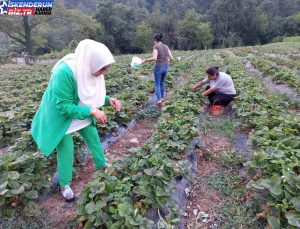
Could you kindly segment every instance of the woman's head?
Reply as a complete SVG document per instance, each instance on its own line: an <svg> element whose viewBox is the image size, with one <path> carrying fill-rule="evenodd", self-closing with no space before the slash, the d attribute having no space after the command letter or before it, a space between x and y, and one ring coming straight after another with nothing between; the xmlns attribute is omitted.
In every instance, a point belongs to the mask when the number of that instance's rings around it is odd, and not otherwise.
<svg viewBox="0 0 300 229"><path fill-rule="evenodd" d="M206 70L206 72L208 76L209 80L215 80L219 75L219 71L218 69L220 68L213 66L215 67L211 67Z"/></svg>
<svg viewBox="0 0 300 229"><path fill-rule="evenodd" d="M111 65L106 65L108 66L105 66L96 72L94 73L91 74L96 77L104 74L107 72L110 66Z"/></svg>
<svg viewBox="0 0 300 229"><path fill-rule="evenodd" d="M163 35L160 33L159 34L155 34L153 40L154 38L154 42L157 43L162 42Z"/></svg>
<svg viewBox="0 0 300 229"><path fill-rule="evenodd" d="M86 65L83 70L88 72L94 76L98 76L103 74L108 70L109 66L115 62L115 61L111 53L107 47L103 44L92 40L86 39L79 43L75 51L76 59L77 59L77 63L85 64Z"/></svg>

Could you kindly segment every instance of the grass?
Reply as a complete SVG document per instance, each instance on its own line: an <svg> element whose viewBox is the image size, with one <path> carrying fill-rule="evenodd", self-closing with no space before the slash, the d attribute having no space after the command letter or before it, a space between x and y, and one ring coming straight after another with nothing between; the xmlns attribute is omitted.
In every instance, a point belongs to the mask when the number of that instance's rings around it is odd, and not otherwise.
<svg viewBox="0 0 300 229"><path fill-rule="evenodd" d="M223 136L233 141L233 140L235 136L236 123L234 117L222 117L222 118L214 120L213 121L208 118L203 119L201 126L206 132L208 128L212 130L219 135Z"/></svg>
<svg viewBox="0 0 300 229"><path fill-rule="evenodd" d="M292 37L287 37L283 38L283 42L300 42L300 36L296 36Z"/></svg>
<svg viewBox="0 0 300 229"><path fill-rule="evenodd" d="M198 178L197 184L206 186L210 190L214 190L221 194L222 202L218 204L212 204L212 209L216 214L216 219L214 225L218 225L217 228L228 229L236 228L240 229L247 228L251 228L255 229L262 228L256 220L256 216L247 209L244 199L247 192L245 178L239 174L239 169L241 168L244 158L236 153L234 149L227 150L217 155L206 156L206 158L217 163L218 167L216 171L206 176ZM231 141L233 141L235 136L238 123L238 120L232 117L223 117L214 121L207 119L203 119L202 127L206 132L209 130L214 132L221 136L227 138Z"/></svg>
<svg viewBox="0 0 300 229"><path fill-rule="evenodd" d="M215 225L218 225L218 228L226 229L239 228L239 229L246 228L253 228L257 229L261 227L256 220L255 215L248 210L244 201L244 197L247 192L245 179L240 175L238 170L240 165L242 161L242 158L234 153L234 151L225 151L218 156L211 159L217 162L219 168L212 174L203 177L199 177L197 183L201 185L207 186L208 190L212 189L220 193L222 198L222 202L218 204L213 204L212 208L216 215Z"/></svg>
<svg viewBox="0 0 300 229"><path fill-rule="evenodd" d="M41 228L45 229L52 228L48 225L50 224L44 219L47 219L47 217L43 212L40 216L36 217L32 217L28 216L24 213L23 212L19 212L19 213L12 217L0 217L0 229L17 229L15 228L22 229L29 229L27 228L34 229L41 229Z"/></svg>

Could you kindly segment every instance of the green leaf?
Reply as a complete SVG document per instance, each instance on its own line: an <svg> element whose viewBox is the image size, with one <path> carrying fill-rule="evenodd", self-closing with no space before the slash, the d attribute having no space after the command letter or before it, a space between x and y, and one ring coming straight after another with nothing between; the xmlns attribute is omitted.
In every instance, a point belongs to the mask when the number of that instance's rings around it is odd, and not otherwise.
<svg viewBox="0 0 300 229"><path fill-rule="evenodd" d="M37 199L38 197L38 192L36 190L32 190L30 191L25 195L30 199Z"/></svg>
<svg viewBox="0 0 300 229"><path fill-rule="evenodd" d="M95 206L97 209L97 210L101 209L107 205L107 203L101 200L100 200L98 201L97 201Z"/></svg>
<svg viewBox="0 0 300 229"><path fill-rule="evenodd" d="M280 150L276 150L272 155L276 157L276 158L280 158L284 157L285 153L284 152Z"/></svg>
<svg viewBox="0 0 300 229"><path fill-rule="evenodd" d="M90 214L94 212L95 211L95 207L96 207L94 202L92 202L88 203L85 207L85 210L87 214Z"/></svg>
<svg viewBox="0 0 300 229"><path fill-rule="evenodd" d="M300 214L297 212L286 212L286 214L285 215L288 220L288 223L291 225L295 226L299 228L300 226Z"/></svg>
<svg viewBox="0 0 300 229"><path fill-rule="evenodd" d="M273 147L267 147L265 151L266 151L267 154L274 154L272 153L276 152L277 148Z"/></svg>
<svg viewBox="0 0 300 229"><path fill-rule="evenodd" d="M280 229L281 227L279 219L272 217L270 218L268 218L268 222L272 229Z"/></svg>
<svg viewBox="0 0 300 229"><path fill-rule="evenodd" d="M94 180L96 181L93 181L91 186L90 189L91 193L89 195L90 198L92 198L98 194L104 193L103 192L105 189L105 183L103 182L99 182L98 180Z"/></svg>
<svg viewBox="0 0 300 229"><path fill-rule="evenodd" d="M107 182L105 184L105 191L109 193L112 192L113 188L111 184Z"/></svg>
<svg viewBox="0 0 300 229"><path fill-rule="evenodd" d="M155 172L155 176L158 177L162 177L163 175L162 171L158 170L156 171Z"/></svg>
<svg viewBox="0 0 300 229"><path fill-rule="evenodd" d="M5 204L5 197L2 196L0 196L0 206L4 205ZM1 216L1 210L0 210L0 216ZM1 209L1 208L0 209Z"/></svg>
<svg viewBox="0 0 300 229"><path fill-rule="evenodd" d="M124 217L130 214L130 205L127 203L121 203L123 204L118 204L118 212L120 216Z"/></svg>
<svg viewBox="0 0 300 229"><path fill-rule="evenodd" d="M144 173L150 176L154 176L153 175L155 172L155 168L151 168L147 169L144 169Z"/></svg>
<svg viewBox="0 0 300 229"><path fill-rule="evenodd" d="M300 212L300 197L294 197L290 202L293 204L296 209L296 210Z"/></svg>
<svg viewBox="0 0 300 229"><path fill-rule="evenodd" d="M5 195L7 193L8 189L2 189L4 190L0 191L0 195Z"/></svg>
<svg viewBox="0 0 300 229"><path fill-rule="evenodd" d="M282 194L282 190L283 191L281 186L273 186L269 188L269 191L276 196L278 196Z"/></svg>
<svg viewBox="0 0 300 229"><path fill-rule="evenodd" d="M275 175L271 177L270 180L270 185L273 186L277 186L281 184L281 178L276 175Z"/></svg>
<svg viewBox="0 0 300 229"><path fill-rule="evenodd" d="M6 181L4 182L0 185L0 190L3 189L5 189L7 186L8 182Z"/></svg>
<svg viewBox="0 0 300 229"><path fill-rule="evenodd" d="M128 223L129 224L132 226L139 226L139 224L135 222L133 218L131 217L127 217L126 220Z"/></svg>
<svg viewBox="0 0 300 229"><path fill-rule="evenodd" d="M24 186L20 186L18 189L14 189L10 190L10 193L13 195L18 195L24 192L25 190Z"/></svg>
<svg viewBox="0 0 300 229"><path fill-rule="evenodd" d="M17 180L20 176L21 175L17 172L15 171L11 171L9 172L8 173L8 178L12 180Z"/></svg>
<svg viewBox="0 0 300 229"><path fill-rule="evenodd" d="M8 189L2 189L4 190L0 191L0 195L5 195L3 194L7 193Z"/></svg>

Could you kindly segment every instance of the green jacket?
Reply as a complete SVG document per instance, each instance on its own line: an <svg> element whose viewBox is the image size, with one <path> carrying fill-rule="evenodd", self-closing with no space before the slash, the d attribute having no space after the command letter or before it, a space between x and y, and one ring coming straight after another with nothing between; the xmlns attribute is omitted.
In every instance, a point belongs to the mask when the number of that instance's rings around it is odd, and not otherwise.
<svg viewBox="0 0 300 229"><path fill-rule="evenodd" d="M95 119L91 116L90 111L91 108L87 106L78 106L79 100L77 89L77 83L72 71L67 64L63 63L62 62L52 74L47 88L42 98L42 100L38 110L33 119L31 129L31 133L40 151L47 157L52 153L64 136L70 126L73 119L82 119L91 118L92 123L95 124ZM105 106L109 105L109 97L107 95L105 101Z"/></svg>

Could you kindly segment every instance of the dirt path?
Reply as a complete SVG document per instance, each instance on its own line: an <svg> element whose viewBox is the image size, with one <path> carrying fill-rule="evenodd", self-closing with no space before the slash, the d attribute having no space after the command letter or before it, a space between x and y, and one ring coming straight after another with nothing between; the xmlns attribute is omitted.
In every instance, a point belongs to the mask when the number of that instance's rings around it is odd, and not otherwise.
<svg viewBox="0 0 300 229"><path fill-rule="evenodd" d="M211 160L211 157L218 157L219 154L225 150L233 149L233 146L229 139L220 136L210 131L207 134L201 137L203 147L198 150L197 172L194 177L187 200L186 210L185 211L184 228L189 229L196 228L211 228L215 221L218 217L216 213L214 212L213 207L219 204L223 201L222 196L218 191L213 189L203 182L202 183L202 178L212 175L220 170L220 165L213 160Z"/></svg>
<svg viewBox="0 0 300 229"><path fill-rule="evenodd" d="M254 73L255 77L262 82L262 83L270 92L275 93L287 94L288 95L294 100L300 103L300 97L295 90L291 88L286 84L277 84L272 81L273 80L268 77L264 77L264 74L253 66L249 60L245 65L249 72Z"/></svg>
<svg viewBox="0 0 300 229"><path fill-rule="evenodd" d="M197 170L192 180L192 184L188 191L185 213L184 224L183 229L192 229L197 228L201 229L229 228L262 228L255 222L253 222L253 216L251 212L248 214L247 209L245 204L249 196L245 187L248 179L245 167L239 165L238 159L228 166L221 162L224 158L224 152L231 151L236 155L240 155L247 161L251 159L253 152L248 136L252 134L250 129L245 132L238 132L232 131L236 134L233 140L222 136L222 127L218 131L209 129L200 137L202 144L202 148L197 151L198 155ZM300 102L300 98L295 91L286 85L273 83L271 79L263 76L262 72L254 68L252 64L248 61L246 64L248 71L253 73L253 77L261 81L271 93L289 94L295 101ZM218 120L222 120L223 116L218 118L209 118L208 112L203 112L202 118L208 117L211 122L218 122ZM299 109L289 110L289 112L299 114Z"/></svg>
<svg viewBox="0 0 300 229"><path fill-rule="evenodd" d="M154 130L154 125L157 120L153 119L151 120L142 120L138 121L134 128L128 131L125 136L121 138L114 143L106 150L105 154L107 158L110 162L121 159L124 155L128 153L128 149L131 148L129 141L134 138L138 139L138 143L133 146L138 147L142 145L151 137ZM45 209L45 213L48 217L50 227L59 229L62 228L68 228L67 223L70 218L75 215L76 211L75 207L76 203L70 203L72 204L65 203L59 193L55 193L46 201L40 205ZM95 168L92 159L84 166L80 172L75 174L72 186L74 193L78 196L81 192L85 186L91 179L95 171Z"/></svg>
<svg viewBox="0 0 300 229"><path fill-rule="evenodd" d="M183 229L192 229L197 228L202 229L207 228L211 229L224 228L250 228L252 213L247 213L246 206L246 199L247 192L246 188L247 178L245 169L241 163L252 158L253 152L248 137L250 130L242 132L237 129L236 123L231 105L228 105L221 116L216 117L210 115L204 105L204 111L200 114L201 130L199 138L202 146L197 151L197 170L193 176L191 186L188 188L186 205L184 210Z"/></svg>

